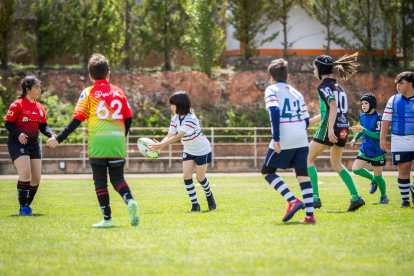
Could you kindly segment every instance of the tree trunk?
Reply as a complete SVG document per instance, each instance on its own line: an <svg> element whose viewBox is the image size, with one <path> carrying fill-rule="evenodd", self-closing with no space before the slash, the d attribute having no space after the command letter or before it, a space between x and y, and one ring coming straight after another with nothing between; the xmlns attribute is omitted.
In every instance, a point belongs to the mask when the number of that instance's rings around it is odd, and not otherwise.
<svg viewBox="0 0 414 276"><path fill-rule="evenodd" d="M130 22L130 12L129 1L131 0L125 0L126 2L126 7L125 14L126 12L125 21L125 25L126 31L124 49L126 56L124 62L125 68L126 70L130 70L131 68L130 49L130 28L129 30Z"/></svg>
<svg viewBox="0 0 414 276"><path fill-rule="evenodd" d="M4 54L1 60L2 65L2 69L6 70L7 68L8 70L8 50L9 28L2 34L3 36L3 46Z"/></svg>
<svg viewBox="0 0 414 276"><path fill-rule="evenodd" d="M330 25L330 1L328 1L327 14L327 26L326 24L327 32L327 55L331 56L330 55L330 44L331 40Z"/></svg>
<svg viewBox="0 0 414 276"><path fill-rule="evenodd" d="M287 19L286 4L286 0L283 0L283 14L282 21L283 19L282 25L283 23L284 42L284 57L287 61L288 57L288 50L287 33Z"/></svg>
<svg viewBox="0 0 414 276"><path fill-rule="evenodd" d="M402 49L403 59L404 69L408 68L408 57L407 33L407 25L405 11L407 9L406 5L406 1L402 1L402 6L400 11L401 15L402 25Z"/></svg>
<svg viewBox="0 0 414 276"><path fill-rule="evenodd" d="M368 38L367 47L368 64L371 71L372 70L373 64L372 65L373 59L372 52L372 39L371 26L370 1L372 0L367 0L367 19L366 17L367 23L366 27L367 33L367 40Z"/></svg>

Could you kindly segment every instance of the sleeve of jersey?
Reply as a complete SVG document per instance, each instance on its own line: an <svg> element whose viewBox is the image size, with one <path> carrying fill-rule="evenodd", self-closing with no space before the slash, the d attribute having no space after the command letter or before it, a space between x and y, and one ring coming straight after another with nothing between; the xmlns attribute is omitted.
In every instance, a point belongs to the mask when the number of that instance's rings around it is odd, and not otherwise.
<svg viewBox="0 0 414 276"><path fill-rule="evenodd" d="M126 97L125 98L125 105L126 103L125 108L126 106L125 111L125 119L128 118L132 117L133 115L133 113L129 103Z"/></svg>
<svg viewBox="0 0 414 276"><path fill-rule="evenodd" d="M43 105L42 106L42 110L44 115L43 118L43 122L41 123L46 123L47 124L46 110L45 109Z"/></svg>
<svg viewBox="0 0 414 276"><path fill-rule="evenodd" d="M85 93L87 92L84 90L81 95L76 105L72 118L81 121L81 122L89 118L89 93Z"/></svg>
<svg viewBox="0 0 414 276"><path fill-rule="evenodd" d="M12 103L9 108L6 117L5 121L15 122L21 110L20 105L18 104Z"/></svg>
<svg viewBox="0 0 414 276"><path fill-rule="evenodd" d="M265 98L264 98L266 110L270 112L270 107L278 107L279 109L279 105L278 100L276 94L272 89L268 87L265 91Z"/></svg>
<svg viewBox="0 0 414 276"><path fill-rule="evenodd" d="M335 98L333 94L330 90L321 88L318 88L318 92L320 96L320 97L324 103L325 102L328 106L329 104L329 102L331 98L335 100Z"/></svg>
<svg viewBox="0 0 414 276"><path fill-rule="evenodd" d="M301 103L302 117L304 119L309 118L309 114L305 103L303 98L301 98L300 105Z"/></svg>
<svg viewBox="0 0 414 276"><path fill-rule="evenodd" d="M182 124L182 126L180 130L181 131L185 132L187 134L192 134L196 128L196 123L192 120L187 120L189 119L185 120Z"/></svg>
<svg viewBox="0 0 414 276"><path fill-rule="evenodd" d="M169 132L170 133L174 135L177 133L177 126L175 122L175 117L174 115L170 123Z"/></svg>
<svg viewBox="0 0 414 276"><path fill-rule="evenodd" d="M392 96L389 100L384 111L384 113L382 119L383 120L388 121L392 121L393 107L394 96Z"/></svg>

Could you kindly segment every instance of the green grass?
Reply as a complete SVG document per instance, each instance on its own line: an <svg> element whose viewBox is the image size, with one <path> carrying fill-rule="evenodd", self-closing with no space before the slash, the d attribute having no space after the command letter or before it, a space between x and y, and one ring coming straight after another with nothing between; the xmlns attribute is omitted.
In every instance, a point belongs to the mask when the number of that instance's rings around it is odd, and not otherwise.
<svg viewBox="0 0 414 276"><path fill-rule="evenodd" d="M414 232L413 208L400 209L401 200L395 177L386 177L390 201L389 205L378 205L379 191L373 196L368 193L369 185L360 178L355 178L360 193L367 202L366 206L354 213L345 213L350 197L345 186L338 177L320 177L326 183L319 187L324 208L316 211L317 225L306 225L298 224L305 214L301 210L289 223L281 223L285 212L283 198L261 178L209 178L219 209L207 213L207 204L201 187L196 187L202 210L200 213L190 213L190 203L181 178L140 179L128 180L140 208L141 222L139 227L130 227L125 205L118 194L111 189L110 193L114 219L117 227L110 229L94 229L90 226L102 219L94 191L92 180L43 180L33 205L35 217L17 217L16 181L0 181L0 275L411 275L414 268L413 236ZM300 196L299 186L293 177L284 178L295 195Z"/></svg>

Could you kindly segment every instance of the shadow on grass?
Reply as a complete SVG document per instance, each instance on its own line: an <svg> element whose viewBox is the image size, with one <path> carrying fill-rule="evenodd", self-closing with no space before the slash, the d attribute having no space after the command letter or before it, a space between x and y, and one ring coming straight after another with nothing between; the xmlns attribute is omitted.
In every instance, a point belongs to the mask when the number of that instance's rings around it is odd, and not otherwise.
<svg viewBox="0 0 414 276"><path fill-rule="evenodd" d="M279 223L275 223L278 225L288 226L295 225L303 225L303 223L297 222L283 222Z"/></svg>
<svg viewBox="0 0 414 276"><path fill-rule="evenodd" d="M10 216L13 217L32 217L43 216L47 216L44 214L37 214L27 215L29 216L15 214Z"/></svg>
<svg viewBox="0 0 414 276"><path fill-rule="evenodd" d="M327 211L327 213L338 213L336 214L345 213L349 213L346 211Z"/></svg>

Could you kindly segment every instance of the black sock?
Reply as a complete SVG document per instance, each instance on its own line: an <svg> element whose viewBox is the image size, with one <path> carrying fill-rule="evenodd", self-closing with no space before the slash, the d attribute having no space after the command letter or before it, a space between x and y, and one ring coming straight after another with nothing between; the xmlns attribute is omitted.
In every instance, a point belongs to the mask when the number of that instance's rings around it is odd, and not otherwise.
<svg viewBox="0 0 414 276"><path fill-rule="evenodd" d="M96 190L96 193L104 219L107 220L111 219L111 210L109 194L107 188L103 189L100 189Z"/></svg>
<svg viewBox="0 0 414 276"><path fill-rule="evenodd" d="M126 204L128 204L128 200L131 199L133 199L132 193L127 183L125 182L124 182L117 185L116 190L121 196Z"/></svg>
<svg viewBox="0 0 414 276"><path fill-rule="evenodd" d="M28 205L32 205L31 204L36 194L37 190L39 186L39 184L36 186L30 186L29 196L28 201Z"/></svg>
<svg viewBox="0 0 414 276"><path fill-rule="evenodd" d="M26 206L28 205L28 201L30 185L30 181L25 181L27 182L22 181L18 181L17 186L18 199L19 201L20 207Z"/></svg>

